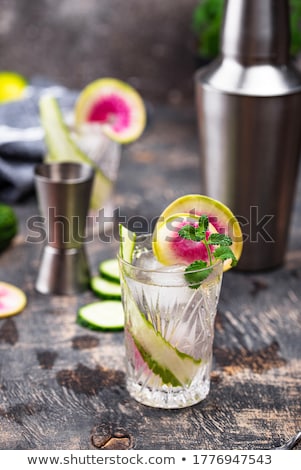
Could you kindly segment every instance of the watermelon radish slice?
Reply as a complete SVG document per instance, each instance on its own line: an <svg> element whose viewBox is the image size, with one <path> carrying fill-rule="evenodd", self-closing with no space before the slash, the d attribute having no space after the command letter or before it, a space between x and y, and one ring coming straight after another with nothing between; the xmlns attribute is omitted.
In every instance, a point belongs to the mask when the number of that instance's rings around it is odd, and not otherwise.
<svg viewBox="0 0 301 470"><path fill-rule="evenodd" d="M138 92L132 87L122 81L112 78L102 78L91 83L83 89L78 98L75 108L75 124L78 129L84 124L91 123L99 123L103 132L113 140L122 143L128 143L137 139L142 133L145 127L146 121L146 113L144 103Z"/></svg>
<svg viewBox="0 0 301 470"><path fill-rule="evenodd" d="M232 242L231 248L238 261L242 253L243 239L241 229L237 219L229 208L222 203L214 199L207 196L196 194L189 194L181 197L172 202L162 213L157 222L153 235L153 250L159 261L168 265L179 263L178 255L181 254L182 260L186 264L192 263L191 253L188 249L189 243L199 245L195 242L183 243L183 253L179 253L181 250L179 243L178 251L173 253L174 244L166 244L166 227L171 221L172 217L176 218L184 214L188 214L192 217L203 215L207 215L209 219L209 231L225 234L231 237ZM231 260L224 261L224 271L231 269Z"/></svg>
<svg viewBox="0 0 301 470"><path fill-rule="evenodd" d="M0 282L0 318L5 318L19 313L25 308L27 301L26 295L22 290L15 286L11 284L4 282Z"/></svg>
<svg viewBox="0 0 301 470"><path fill-rule="evenodd" d="M208 254L205 246L203 242L196 242L182 238L178 233L179 230L186 225L198 226L199 217L187 213L177 214L171 216L166 219L166 222L158 226L152 240L152 246L154 254L160 263L166 265L185 264L189 264L197 260L201 260L208 261ZM208 237L210 233L216 233L217 231L213 225L209 223L208 232ZM213 245L209 248L213 251Z"/></svg>

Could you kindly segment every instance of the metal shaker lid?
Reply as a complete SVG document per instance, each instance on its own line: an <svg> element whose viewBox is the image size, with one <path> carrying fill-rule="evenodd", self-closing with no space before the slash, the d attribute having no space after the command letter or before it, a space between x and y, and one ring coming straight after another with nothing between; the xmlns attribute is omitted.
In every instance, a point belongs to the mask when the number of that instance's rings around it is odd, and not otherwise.
<svg viewBox="0 0 301 470"><path fill-rule="evenodd" d="M232 59L220 57L208 66L198 70L195 77L196 81L202 82L203 87L207 87L218 90L221 92L229 94L254 96L269 97L281 96L301 92L301 73L292 63L279 66L268 64L263 64L246 66Z"/></svg>
<svg viewBox="0 0 301 470"><path fill-rule="evenodd" d="M288 0L226 0L225 5L223 25L221 39L220 56L206 68L197 72L196 79L201 81L204 85L226 93L232 93L253 96L278 96L295 93L301 91L301 74L291 61L289 55L289 7Z"/></svg>
<svg viewBox="0 0 301 470"><path fill-rule="evenodd" d="M221 38L221 52L223 56L232 58L246 65L262 63L283 64L288 62L289 58L289 43L290 39L289 24L289 7L288 0L226 0L225 4L224 17Z"/></svg>

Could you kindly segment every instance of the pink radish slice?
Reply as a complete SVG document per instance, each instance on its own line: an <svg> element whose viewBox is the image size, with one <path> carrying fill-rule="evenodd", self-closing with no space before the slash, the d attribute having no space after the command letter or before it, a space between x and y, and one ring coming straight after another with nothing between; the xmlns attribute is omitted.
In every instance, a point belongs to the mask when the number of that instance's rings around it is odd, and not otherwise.
<svg viewBox="0 0 301 470"><path fill-rule="evenodd" d="M0 282L0 318L8 317L19 313L25 308L27 301L26 296L22 290L15 286L11 284L4 282Z"/></svg>

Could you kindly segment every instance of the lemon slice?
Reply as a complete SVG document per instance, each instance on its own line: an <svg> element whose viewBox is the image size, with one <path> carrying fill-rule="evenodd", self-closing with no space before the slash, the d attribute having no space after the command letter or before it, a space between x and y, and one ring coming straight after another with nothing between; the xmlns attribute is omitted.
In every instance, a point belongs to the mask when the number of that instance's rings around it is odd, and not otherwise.
<svg viewBox="0 0 301 470"><path fill-rule="evenodd" d="M181 197L172 202L162 213L157 222L153 235L153 248L155 255L162 264L177 264L182 257L182 262L189 263L193 261L191 253L188 246L194 244L199 245L195 242L183 243L183 251L181 254L181 242L176 244L172 234L173 233L169 233L170 243L166 243L167 229L173 224L174 229L177 225L177 217L189 216L192 221L196 219L201 215L207 215L209 220L209 231L212 233L216 232L228 235L232 240L231 248L237 260L240 258L243 246L243 238L241 229L238 221L230 209L221 202L207 196L196 194L190 194ZM231 260L224 261L224 271L231 269Z"/></svg>
<svg viewBox="0 0 301 470"><path fill-rule="evenodd" d="M28 84L27 80L21 75L14 72L7 71L3 72L0 72L0 103L4 103L10 101L19 99L23 97L25 93L25 89L27 88Z"/></svg>
<svg viewBox="0 0 301 470"><path fill-rule="evenodd" d="M25 293L19 288L11 284L4 282L0 282L0 318L5 318L19 313L26 307L27 299Z"/></svg>
<svg viewBox="0 0 301 470"><path fill-rule="evenodd" d="M130 85L120 80L112 78L102 78L92 82L83 89L78 98L75 108L75 123L78 128L87 123L99 123L103 132L111 139L120 143L127 143L132 142L138 138L142 133L146 124L146 113L144 103L139 93Z"/></svg>

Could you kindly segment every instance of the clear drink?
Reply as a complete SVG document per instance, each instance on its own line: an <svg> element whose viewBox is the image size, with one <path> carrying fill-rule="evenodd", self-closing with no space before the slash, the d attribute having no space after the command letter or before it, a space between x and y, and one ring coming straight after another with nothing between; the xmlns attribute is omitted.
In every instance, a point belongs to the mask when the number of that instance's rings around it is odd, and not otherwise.
<svg viewBox="0 0 301 470"><path fill-rule="evenodd" d="M128 391L137 401L150 406L164 408L181 408L195 404L204 399L209 391L215 316L222 281L223 265L220 261L213 265L211 273L198 287L189 285L184 275L185 266L162 266L155 258L151 249L151 235L137 237L132 265L119 258L123 301L125 314L125 335L127 382Z"/></svg>
<svg viewBox="0 0 301 470"><path fill-rule="evenodd" d="M119 143L112 140L104 134L98 124L90 124L87 126L82 126L80 132L72 133L73 138L79 146L101 170L101 175L96 172L91 199L91 208L94 213L102 209L107 217L113 216L113 193L116 180L117 180L121 154L121 147Z"/></svg>

